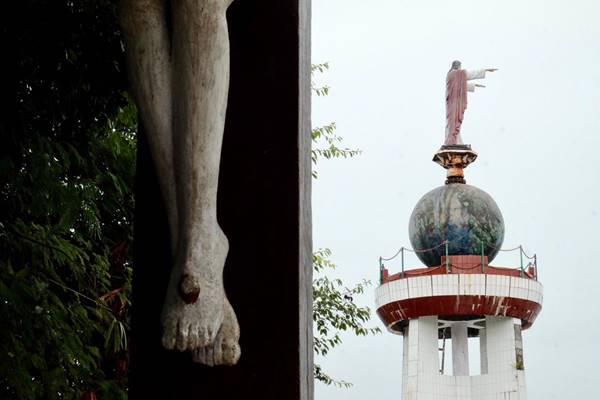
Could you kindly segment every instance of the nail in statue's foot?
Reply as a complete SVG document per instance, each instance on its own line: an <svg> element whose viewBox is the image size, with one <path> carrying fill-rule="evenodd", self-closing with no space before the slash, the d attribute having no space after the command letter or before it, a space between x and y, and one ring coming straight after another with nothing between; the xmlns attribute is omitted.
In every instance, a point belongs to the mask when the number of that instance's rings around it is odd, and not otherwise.
<svg viewBox="0 0 600 400"><path fill-rule="evenodd" d="M213 343L207 346L201 347L192 351L192 357L195 362L210 366L219 365L235 365L239 360L241 353L239 342L240 331L238 322L235 314L227 298L225 298L224 309L224 318L220 329Z"/></svg>
<svg viewBox="0 0 600 400"><path fill-rule="evenodd" d="M224 301L225 297L222 273L228 250L228 240L218 226L200 235L204 239L189 253L193 255L182 263L176 263L172 271L162 315L163 335L162 340L164 348L182 351L191 350L207 346L214 341L223 320Z"/></svg>

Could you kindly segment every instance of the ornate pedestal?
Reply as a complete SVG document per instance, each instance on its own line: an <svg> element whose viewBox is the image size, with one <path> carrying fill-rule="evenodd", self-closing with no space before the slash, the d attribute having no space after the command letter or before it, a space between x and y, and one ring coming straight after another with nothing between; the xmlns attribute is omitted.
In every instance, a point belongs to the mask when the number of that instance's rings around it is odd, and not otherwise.
<svg viewBox="0 0 600 400"><path fill-rule="evenodd" d="M446 184L455 183L465 183L464 174L463 169L476 160L477 156L477 153L471 149L471 145L461 144L463 145L443 145L434 156L432 160L448 170Z"/></svg>

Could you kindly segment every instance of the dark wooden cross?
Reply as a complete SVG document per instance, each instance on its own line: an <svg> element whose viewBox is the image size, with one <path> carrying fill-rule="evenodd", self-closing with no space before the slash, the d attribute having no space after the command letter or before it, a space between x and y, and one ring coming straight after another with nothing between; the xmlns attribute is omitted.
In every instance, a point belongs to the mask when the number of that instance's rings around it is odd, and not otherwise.
<svg viewBox="0 0 600 400"><path fill-rule="evenodd" d="M140 134L136 191L136 207L131 352L130 399L210 399L313 400L312 300L310 130L310 0L236 0L229 9L228 20L231 45L231 80L219 184L219 221L230 241L230 250L225 268L225 286L240 323L242 356L238 365L233 367L208 367L193 363L189 354L163 350L161 344L160 314L168 281L171 257L166 216L144 135Z"/></svg>

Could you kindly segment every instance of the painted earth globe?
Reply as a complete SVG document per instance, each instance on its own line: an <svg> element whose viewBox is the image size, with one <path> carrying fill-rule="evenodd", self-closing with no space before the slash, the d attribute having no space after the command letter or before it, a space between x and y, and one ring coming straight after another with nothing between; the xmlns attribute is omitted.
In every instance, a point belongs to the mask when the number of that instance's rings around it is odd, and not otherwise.
<svg viewBox="0 0 600 400"><path fill-rule="evenodd" d="M495 257L502 245L504 236L504 224L502 215L499 208L491 196L484 191L476 187L460 183L453 183L436 188L424 195L416 205L412 213L409 224L409 235L411 244L419 258L426 266L436 266L441 264L441 256L445 255L445 246L441 243L448 241L448 255L480 255L483 247L483 252L488 258L488 263Z"/></svg>

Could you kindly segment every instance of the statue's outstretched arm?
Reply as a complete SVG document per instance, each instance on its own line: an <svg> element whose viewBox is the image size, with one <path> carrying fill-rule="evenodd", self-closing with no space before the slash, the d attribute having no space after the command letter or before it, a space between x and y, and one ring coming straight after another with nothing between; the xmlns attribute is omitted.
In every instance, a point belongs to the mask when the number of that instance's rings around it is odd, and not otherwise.
<svg viewBox="0 0 600 400"><path fill-rule="evenodd" d="M484 79L485 77L486 72L494 72L498 70L497 68L484 68L486 69L471 70L467 70L466 72L467 76L467 80L480 79Z"/></svg>

